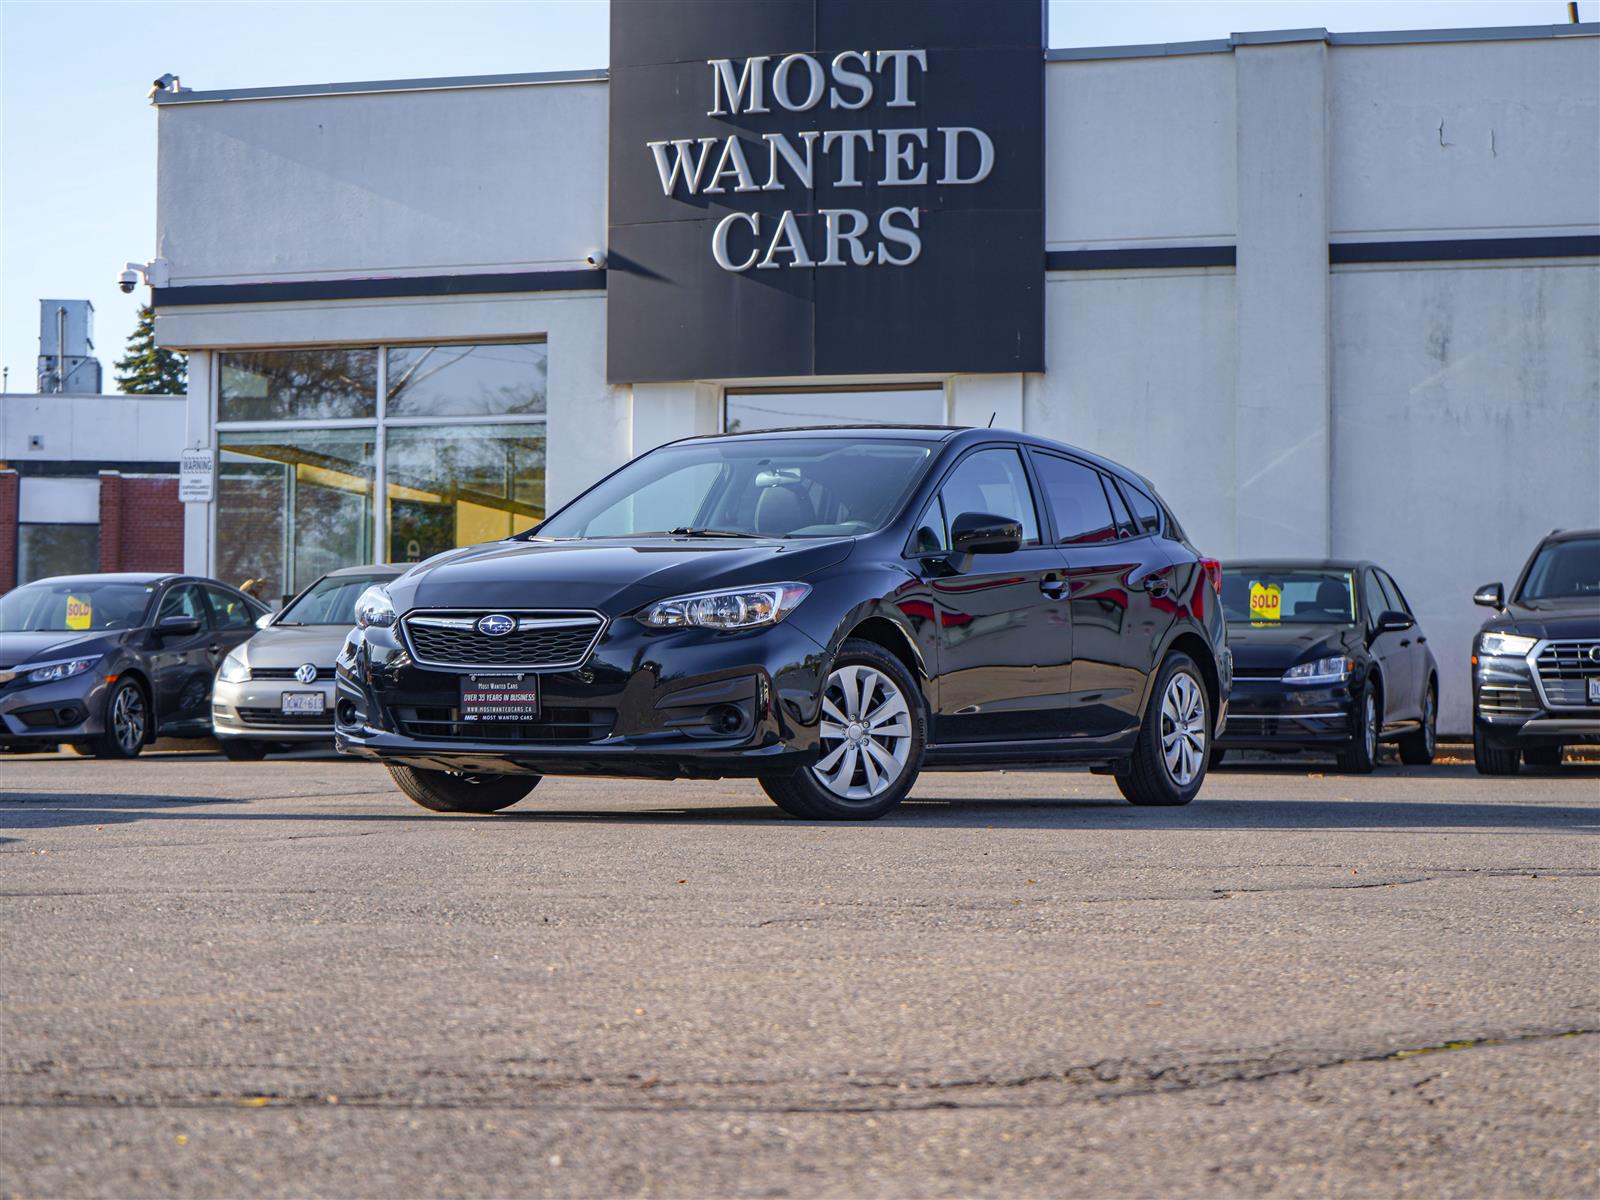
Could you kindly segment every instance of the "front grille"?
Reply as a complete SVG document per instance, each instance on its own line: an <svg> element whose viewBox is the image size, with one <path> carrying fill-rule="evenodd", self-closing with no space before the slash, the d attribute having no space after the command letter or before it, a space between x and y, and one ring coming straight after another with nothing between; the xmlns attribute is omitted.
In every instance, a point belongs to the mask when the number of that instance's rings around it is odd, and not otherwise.
<svg viewBox="0 0 1600 1200"><path fill-rule="evenodd" d="M254 726L304 729L310 727L332 728L333 715L331 709L322 713L302 713L286 714L275 708L239 707L237 711L241 723Z"/></svg>
<svg viewBox="0 0 1600 1200"><path fill-rule="evenodd" d="M404 633L413 659L421 665L451 668L553 669L578 667L584 661L603 630L604 618L594 612L509 612L517 624L511 633L496 637L481 633L476 626L483 612L428 612L409 615L403 619Z"/></svg>
<svg viewBox="0 0 1600 1200"><path fill-rule="evenodd" d="M1525 684L1490 683L1485 681L1479 685L1478 709L1484 717L1510 719L1527 719L1538 715L1540 708L1539 702L1531 687Z"/></svg>
<svg viewBox="0 0 1600 1200"><path fill-rule="evenodd" d="M1600 644L1600 639L1548 642L1540 652L1535 663L1545 695L1552 706L1569 707L1587 706L1587 680L1600 676L1600 663L1590 656Z"/></svg>
<svg viewBox="0 0 1600 1200"><path fill-rule="evenodd" d="M251 680L296 680L296 673L297 667L253 667L251 671ZM328 681L334 679L335 673L333 667L317 667L316 681Z"/></svg>
<svg viewBox="0 0 1600 1200"><path fill-rule="evenodd" d="M393 709L393 715L403 734L421 739L530 743L588 743L602 740L611 735L616 713L610 709L546 708L538 721L522 722L462 722L457 707L436 706L402 707Z"/></svg>

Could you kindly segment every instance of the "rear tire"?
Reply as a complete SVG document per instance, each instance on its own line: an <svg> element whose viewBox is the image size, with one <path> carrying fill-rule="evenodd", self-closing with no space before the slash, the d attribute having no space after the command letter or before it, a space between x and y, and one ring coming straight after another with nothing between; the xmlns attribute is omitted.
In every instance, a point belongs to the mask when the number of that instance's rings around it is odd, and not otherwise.
<svg viewBox="0 0 1600 1200"><path fill-rule="evenodd" d="M1345 773L1366 774L1373 771L1378 761L1379 734L1381 727L1381 696L1376 687L1369 681L1364 688L1356 709L1358 724L1352 743L1337 755L1339 769Z"/></svg>
<svg viewBox="0 0 1600 1200"><path fill-rule="evenodd" d="M487 814L507 808L526 797L540 781L541 775L474 775L388 764L387 768L398 787L417 804L433 812Z"/></svg>
<svg viewBox="0 0 1600 1200"><path fill-rule="evenodd" d="M1527 766L1532 767L1550 769L1560 768L1564 748L1560 746L1540 746L1527 748L1522 752L1523 759Z"/></svg>
<svg viewBox="0 0 1600 1200"><path fill-rule="evenodd" d="M221 752L228 760L237 762L258 761L265 758L269 748L267 743L245 739L224 738L218 739Z"/></svg>
<svg viewBox="0 0 1600 1200"><path fill-rule="evenodd" d="M1130 803L1141 806L1179 806L1189 804L1203 783L1210 754L1211 728L1208 696L1200 669L1188 655L1178 652L1167 655L1152 690L1135 747L1125 770L1114 776L1119 790Z"/></svg>
<svg viewBox="0 0 1600 1200"><path fill-rule="evenodd" d="M1402 763L1409 765L1427 765L1433 762L1436 749L1437 700L1435 685L1430 682L1425 698L1421 728L1416 732L1402 737L1397 745Z"/></svg>
<svg viewBox="0 0 1600 1200"><path fill-rule="evenodd" d="M840 649L824 685L820 730L821 752L817 763L780 774L761 776L760 785L777 806L790 815L805 820L870 820L883 816L899 804L917 779L926 742L926 719L916 679L900 660L876 643L849 638Z"/></svg>
<svg viewBox="0 0 1600 1200"><path fill-rule="evenodd" d="M1508 776L1517 774L1521 765L1521 751L1515 748L1507 749L1491 745L1481 724L1474 723L1474 760L1477 771L1481 774L1491 776Z"/></svg>
<svg viewBox="0 0 1600 1200"><path fill-rule="evenodd" d="M107 697L103 732L84 742L74 744L85 746L92 758L120 760L132 759L140 754L148 738L152 713L143 688L133 679L122 679L115 684Z"/></svg>

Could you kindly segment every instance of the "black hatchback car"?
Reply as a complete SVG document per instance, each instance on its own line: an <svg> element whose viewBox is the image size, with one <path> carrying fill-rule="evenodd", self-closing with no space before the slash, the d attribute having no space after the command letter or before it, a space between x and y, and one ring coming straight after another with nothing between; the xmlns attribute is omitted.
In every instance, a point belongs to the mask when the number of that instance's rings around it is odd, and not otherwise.
<svg viewBox="0 0 1600 1200"><path fill-rule="evenodd" d="M0 597L0 748L15 752L51 748L63 742L97 757L131 758L158 736L210 737L212 679L223 656L255 633L257 619L268 611L259 601L213 580L174 575L125 573L49 578L24 585Z"/></svg>
<svg viewBox="0 0 1600 1200"><path fill-rule="evenodd" d="M340 750L386 762L402 791L432 810L490 812L517 802L546 774L756 778L784 811L807 818L873 818L892 809L924 768L1086 763L1110 770L1135 804L1186 804L1200 788L1212 739L1225 714L1230 677L1215 561L1200 558L1147 481L1101 457L1003 430L857 426L705 437L669 444L632 461L522 536L442 554L363 596L337 671L336 739Z"/></svg>
<svg viewBox="0 0 1600 1200"><path fill-rule="evenodd" d="M1224 564L1222 600L1237 668L1228 728L1219 741L1214 763L1228 748L1334 751L1343 771L1369 773L1377 763L1380 741L1397 741L1403 763L1427 764L1435 755L1438 696L1437 665L1402 591L1389 573L1371 562L1343 560L1265 560Z"/></svg>
<svg viewBox="0 0 1600 1200"><path fill-rule="evenodd" d="M1483 625L1473 645L1474 747L1477 770L1488 775L1514 774L1525 759L1530 766L1557 767L1566 744L1600 744L1600 530L1555 531L1542 540L1525 565L1508 600L1502 583L1487 584L1475 593L1474 601L1497 610Z"/></svg>

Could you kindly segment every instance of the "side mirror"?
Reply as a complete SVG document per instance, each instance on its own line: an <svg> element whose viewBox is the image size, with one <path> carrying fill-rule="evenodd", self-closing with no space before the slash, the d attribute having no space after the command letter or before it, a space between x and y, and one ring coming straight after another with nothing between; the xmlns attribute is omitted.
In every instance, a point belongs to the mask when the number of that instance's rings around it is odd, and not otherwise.
<svg viewBox="0 0 1600 1200"><path fill-rule="evenodd" d="M1412 616L1396 610L1389 610L1381 613L1378 618L1377 625L1378 632L1401 632L1413 628L1416 622Z"/></svg>
<svg viewBox="0 0 1600 1200"><path fill-rule="evenodd" d="M201 632L202 622L196 616L176 615L161 619L156 626L155 633L158 638L190 636Z"/></svg>
<svg viewBox="0 0 1600 1200"><path fill-rule="evenodd" d="M256 619L255 624L256 628L261 629L265 629L271 624L275 614L271 612L263 614Z"/></svg>
<svg viewBox="0 0 1600 1200"><path fill-rule="evenodd" d="M1505 605L1504 585L1499 582L1482 585L1473 595L1473 600L1475 604L1500 610L1504 609Z"/></svg>
<svg viewBox="0 0 1600 1200"><path fill-rule="evenodd" d="M1013 519L985 513L967 512L957 516L951 524L951 538L954 551L958 553L987 554L1015 552L1021 546L1022 530L1020 523Z"/></svg>

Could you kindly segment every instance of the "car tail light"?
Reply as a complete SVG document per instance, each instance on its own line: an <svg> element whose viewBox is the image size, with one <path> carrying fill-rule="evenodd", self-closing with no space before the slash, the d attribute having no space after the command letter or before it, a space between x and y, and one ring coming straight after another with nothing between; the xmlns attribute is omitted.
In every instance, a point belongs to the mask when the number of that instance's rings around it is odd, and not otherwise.
<svg viewBox="0 0 1600 1200"><path fill-rule="evenodd" d="M1201 558L1200 563L1206 574L1215 595L1220 596L1222 589L1222 566L1219 560L1212 558Z"/></svg>

